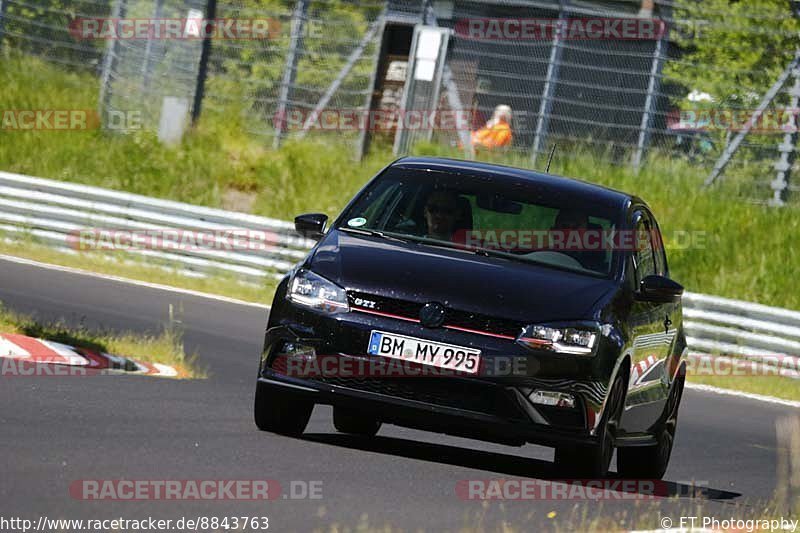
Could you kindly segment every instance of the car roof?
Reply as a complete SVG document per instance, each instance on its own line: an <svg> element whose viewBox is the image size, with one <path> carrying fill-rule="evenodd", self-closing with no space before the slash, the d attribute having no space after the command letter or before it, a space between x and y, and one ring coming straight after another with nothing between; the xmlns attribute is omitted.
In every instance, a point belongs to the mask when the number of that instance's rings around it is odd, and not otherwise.
<svg viewBox="0 0 800 533"><path fill-rule="evenodd" d="M574 195L586 198L591 197L592 201L622 210L626 210L632 203L647 206L638 198L626 193L576 179L536 171L489 163L434 157L404 157L394 162L390 167L411 169L428 170L459 174L465 174L496 179L517 181L522 180L541 187L567 195Z"/></svg>

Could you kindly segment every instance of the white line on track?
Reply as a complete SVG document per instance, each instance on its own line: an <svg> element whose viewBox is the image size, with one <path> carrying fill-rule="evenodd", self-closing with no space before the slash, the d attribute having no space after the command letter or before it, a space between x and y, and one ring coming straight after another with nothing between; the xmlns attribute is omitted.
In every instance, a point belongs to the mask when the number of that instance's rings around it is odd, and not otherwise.
<svg viewBox="0 0 800 533"><path fill-rule="evenodd" d="M757 394L744 392L736 390L720 388L701 384L694 384L687 381L685 387L695 390L723 395L728 395L781 405L796 408L800 408L800 401L794 401Z"/></svg>
<svg viewBox="0 0 800 533"><path fill-rule="evenodd" d="M220 301L237 305L249 306L264 309L270 309L268 305L250 302L218 295L160 284L153 283L122 277L97 273L72 267L68 267L2 254L0 254L0 260L2 260L52 270L102 279L165 291L190 295Z"/></svg>

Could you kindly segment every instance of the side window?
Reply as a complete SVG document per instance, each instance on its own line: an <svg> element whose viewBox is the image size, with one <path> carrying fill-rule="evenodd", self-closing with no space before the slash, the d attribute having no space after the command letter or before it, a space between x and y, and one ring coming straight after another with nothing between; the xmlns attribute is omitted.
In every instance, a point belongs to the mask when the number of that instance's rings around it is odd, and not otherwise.
<svg viewBox="0 0 800 533"><path fill-rule="evenodd" d="M636 272L636 280L637 288L642 279L656 273L656 268L650 224L646 217L642 216L636 224L636 250L635 254Z"/></svg>
<svg viewBox="0 0 800 533"><path fill-rule="evenodd" d="M651 232L654 251L656 274L663 276L667 276L667 266L664 242L663 241L662 236L656 224L652 220L651 223L652 230Z"/></svg>

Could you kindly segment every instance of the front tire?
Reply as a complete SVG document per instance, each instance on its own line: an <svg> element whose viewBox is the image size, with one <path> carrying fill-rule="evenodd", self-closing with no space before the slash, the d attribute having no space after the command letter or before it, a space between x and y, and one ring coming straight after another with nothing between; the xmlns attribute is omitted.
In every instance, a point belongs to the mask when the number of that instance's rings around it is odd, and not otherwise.
<svg viewBox="0 0 800 533"><path fill-rule="evenodd" d="M337 431L350 434L369 437L375 436L379 430L382 424L379 420L352 410L339 407L334 407L333 412L333 424Z"/></svg>
<svg viewBox="0 0 800 533"><path fill-rule="evenodd" d="M557 447L555 453L555 465L559 471L575 478L603 478L608 476L610 464L613 456L615 440L624 405L627 382L620 376L615 381L611 391L607 405L608 406L598 427L598 440L597 444L565 445Z"/></svg>
<svg viewBox="0 0 800 533"><path fill-rule="evenodd" d="M254 418L256 426L261 430L291 436L298 436L302 434L308 424L314 403L291 392L277 389L258 382L256 389L254 411Z"/></svg>
<svg viewBox="0 0 800 533"><path fill-rule="evenodd" d="M668 399L663 420L656 432L657 444L653 446L624 448L618 449L618 470L621 475L627 478L644 479L662 479L668 467L676 433L677 423L677 418L685 382L685 371L682 371L675 383Z"/></svg>

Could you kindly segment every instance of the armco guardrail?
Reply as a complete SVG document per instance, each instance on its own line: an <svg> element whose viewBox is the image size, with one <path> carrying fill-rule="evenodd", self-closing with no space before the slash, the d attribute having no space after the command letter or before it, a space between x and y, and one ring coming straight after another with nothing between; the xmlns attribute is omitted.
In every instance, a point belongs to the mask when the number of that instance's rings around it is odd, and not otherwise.
<svg viewBox="0 0 800 533"><path fill-rule="evenodd" d="M237 246L235 250L194 248L138 250L150 261L175 268L189 275L206 275L217 272L227 273L249 282L259 282L268 276L279 277L306 254L313 242L298 235L290 222L176 202L71 183L0 172L0 229L8 238L28 234L44 244L72 252L74 236L80 231L94 228L132 230L156 230L173 229L191 231L223 232L243 229L266 233L270 246ZM695 293L686 293L684 297L684 320L691 354L726 354L731 357L767 361L776 355L788 355L795 369L800 369L800 312ZM796 378L798 373L783 372Z"/></svg>
<svg viewBox="0 0 800 533"><path fill-rule="evenodd" d="M0 171L0 230L9 238L26 234L47 245L73 252L78 232L94 228L137 231L170 229L211 234L240 231L240 235L263 235L263 240L226 249L222 246L200 247L176 247L169 249L142 249L134 252L160 264L175 267L191 275L206 275L213 272L231 274L249 281L258 281L267 276L279 277L306 254L313 243L296 233L291 223L242 213L232 212L93 187L9 173Z"/></svg>
<svg viewBox="0 0 800 533"><path fill-rule="evenodd" d="M701 356L724 354L729 357L750 360L775 369L778 374L800 379L800 312L742 301L694 293L685 293L683 300L684 325L691 353Z"/></svg>

